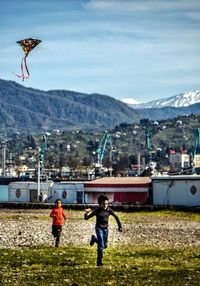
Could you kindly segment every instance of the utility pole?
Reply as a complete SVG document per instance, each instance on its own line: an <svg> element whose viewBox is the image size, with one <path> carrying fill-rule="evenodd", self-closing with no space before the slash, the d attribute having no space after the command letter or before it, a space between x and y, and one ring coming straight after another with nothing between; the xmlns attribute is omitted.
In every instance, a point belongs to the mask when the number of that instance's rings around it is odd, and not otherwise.
<svg viewBox="0 0 200 286"><path fill-rule="evenodd" d="M140 159L141 154L139 153L138 152L137 161L137 166L138 174L139 176L141 172L139 171L141 171L141 167L140 163L141 157Z"/></svg>
<svg viewBox="0 0 200 286"><path fill-rule="evenodd" d="M6 177L6 145L4 142L2 145L2 159L3 173L3 177Z"/></svg>
<svg viewBox="0 0 200 286"><path fill-rule="evenodd" d="M38 188L37 199L38 203L40 200L39 201L40 197L40 188L41 190L40 185L40 160L38 157Z"/></svg>
<svg viewBox="0 0 200 286"><path fill-rule="evenodd" d="M42 141L41 146L42 147L38 148L38 189L37 198L38 202L41 201L42 197L41 199L41 176L45 175L44 174L44 165L45 151L47 150L47 146L46 137L44 134Z"/></svg>

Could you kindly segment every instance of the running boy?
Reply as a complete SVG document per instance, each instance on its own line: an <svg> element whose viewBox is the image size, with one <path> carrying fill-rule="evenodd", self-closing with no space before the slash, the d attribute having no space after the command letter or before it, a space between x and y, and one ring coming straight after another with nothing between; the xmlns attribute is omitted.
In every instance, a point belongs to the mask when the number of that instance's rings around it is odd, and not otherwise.
<svg viewBox="0 0 200 286"><path fill-rule="evenodd" d="M90 242L91 247L95 243L97 243L98 247L97 248L97 266L102 266L103 252L104 249L107 248L108 234L108 220L110 215L112 215L116 220L118 225L118 229L121 233L122 229L122 226L120 221L118 217L113 211L112 209L108 207L108 200L107 196L103 195L99 195L98 202L99 206L95 210L91 212L91 209L87 209L86 208L84 217L86 221L96 215L96 226L95 224L96 236L92 235Z"/></svg>
<svg viewBox="0 0 200 286"><path fill-rule="evenodd" d="M53 210L51 211L50 216L51 217L53 218L52 227L52 233L55 239L55 247L58 247L60 242L60 238L62 230L62 227L64 223L64 219L65 221L67 217L62 207L62 203L61 200L57 199L55 202L55 206Z"/></svg>

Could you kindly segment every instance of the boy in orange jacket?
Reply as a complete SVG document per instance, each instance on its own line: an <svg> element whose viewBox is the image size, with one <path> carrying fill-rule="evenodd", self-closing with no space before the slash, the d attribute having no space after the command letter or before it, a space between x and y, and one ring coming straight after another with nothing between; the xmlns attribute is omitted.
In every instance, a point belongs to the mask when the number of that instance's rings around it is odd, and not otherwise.
<svg viewBox="0 0 200 286"><path fill-rule="evenodd" d="M60 242L60 238L62 230L62 227L64 223L64 219L65 221L67 217L62 207L62 203L61 200L57 199L55 202L55 206L53 210L51 211L50 216L51 217L53 218L52 227L52 233L55 239L55 247L58 247Z"/></svg>

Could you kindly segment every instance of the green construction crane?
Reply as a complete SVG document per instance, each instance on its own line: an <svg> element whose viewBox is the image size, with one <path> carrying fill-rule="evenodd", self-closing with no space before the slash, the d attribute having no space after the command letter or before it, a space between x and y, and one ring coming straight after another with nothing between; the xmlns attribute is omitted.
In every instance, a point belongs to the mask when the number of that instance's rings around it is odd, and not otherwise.
<svg viewBox="0 0 200 286"><path fill-rule="evenodd" d="M190 165L192 169L192 173L200 174L200 170L199 166L196 166L196 162L194 161L196 161L195 156L198 154L200 154L200 128L197 128L194 133L194 145L192 145L189 151L190 155Z"/></svg>
<svg viewBox="0 0 200 286"><path fill-rule="evenodd" d="M146 132L146 147L148 151L148 152L152 152L153 151L153 147L152 143L151 136L149 129L147 127Z"/></svg>
<svg viewBox="0 0 200 286"><path fill-rule="evenodd" d="M107 131L106 131L103 136L98 147L97 152L96 150L97 156L97 162L98 164L102 164L105 154L107 150L107 148L106 148L108 143L112 144L111 143L111 134Z"/></svg>
<svg viewBox="0 0 200 286"><path fill-rule="evenodd" d="M149 157L149 167L151 167L152 161L152 154L155 153L154 150L152 143L150 131L147 127L146 132L146 147Z"/></svg>
<svg viewBox="0 0 200 286"><path fill-rule="evenodd" d="M200 128L197 128L197 129L195 133L195 144L193 152L193 158L196 154L200 154Z"/></svg>

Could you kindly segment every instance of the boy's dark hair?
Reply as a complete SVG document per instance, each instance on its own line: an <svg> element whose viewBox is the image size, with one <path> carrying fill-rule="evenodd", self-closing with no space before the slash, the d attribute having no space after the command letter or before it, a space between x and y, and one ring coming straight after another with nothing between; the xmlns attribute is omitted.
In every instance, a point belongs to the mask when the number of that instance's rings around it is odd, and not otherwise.
<svg viewBox="0 0 200 286"><path fill-rule="evenodd" d="M60 201L62 203L61 199L56 199L55 201L55 205L57 205L58 201Z"/></svg>
<svg viewBox="0 0 200 286"><path fill-rule="evenodd" d="M99 206L103 201L109 200L107 196L103 195L100 195L98 198L98 202Z"/></svg>

